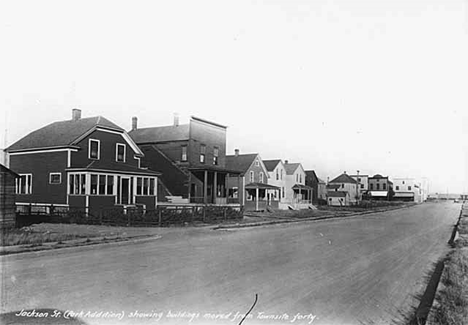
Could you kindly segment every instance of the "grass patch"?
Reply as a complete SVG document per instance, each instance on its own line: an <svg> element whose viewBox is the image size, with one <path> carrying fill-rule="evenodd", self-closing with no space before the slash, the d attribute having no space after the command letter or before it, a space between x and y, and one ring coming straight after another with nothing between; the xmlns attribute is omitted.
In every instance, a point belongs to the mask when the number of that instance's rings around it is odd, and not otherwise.
<svg viewBox="0 0 468 325"><path fill-rule="evenodd" d="M3 246L26 245L30 244L36 246L48 242L61 242L74 239L83 238L83 236L78 234L66 233L56 233L48 231L37 231L30 227L24 227L19 229L2 229L2 233L1 244Z"/></svg>
<svg viewBox="0 0 468 325"><path fill-rule="evenodd" d="M448 325L461 325L468 324L468 249L464 248L465 249L456 249L450 254L446 262L441 281L443 288L440 292L437 298L438 305L436 307L434 314L434 320L435 324Z"/></svg>

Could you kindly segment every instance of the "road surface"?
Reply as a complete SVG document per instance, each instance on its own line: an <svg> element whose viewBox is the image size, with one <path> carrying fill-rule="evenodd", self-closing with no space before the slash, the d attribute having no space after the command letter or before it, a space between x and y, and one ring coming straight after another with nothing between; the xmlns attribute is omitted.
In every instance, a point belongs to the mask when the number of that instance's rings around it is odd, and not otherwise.
<svg viewBox="0 0 468 325"><path fill-rule="evenodd" d="M51 310L46 318L52 321L51 314L54 310L74 316L89 324L240 324L243 315L253 306L253 310L242 324L393 324L409 313L411 307L418 304L416 296L424 291L426 278L436 262L448 251L447 242L460 211L460 204L448 203L426 203L415 207L368 215L341 219L232 230L193 229L170 233L155 241L79 248L1 257L2 273L2 313L45 308ZM19 316L29 321L31 317Z"/></svg>

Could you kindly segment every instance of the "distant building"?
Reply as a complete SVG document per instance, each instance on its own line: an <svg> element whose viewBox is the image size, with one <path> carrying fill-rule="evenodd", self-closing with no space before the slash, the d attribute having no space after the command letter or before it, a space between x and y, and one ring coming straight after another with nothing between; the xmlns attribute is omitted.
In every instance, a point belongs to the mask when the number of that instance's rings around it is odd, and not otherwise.
<svg viewBox="0 0 468 325"><path fill-rule="evenodd" d="M316 174L314 170L307 170L306 172L305 170L306 176L306 180L305 184L310 187L312 188L312 203L314 204L318 204L319 188L319 179Z"/></svg>
<svg viewBox="0 0 468 325"><path fill-rule="evenodd" d="M345 173L343 173L328 183L327 188L327 201L328 205L334 205L345 206L357 204L360 199L360 192L357 185L357 181L350 176Z"/></svg>
<svg viewBox="0 0 468 325"><path fill-rule="evenodd" d="M278 196L279 202L282 203L286 202L286 188L287 184L286 179L286 171L285 166L281 159L276 159L272 160L262 160L269 174L268 184L279 187Z"/></svg>
<svg viewBox="0 0 468 325"><path fill-rule="evenodd" d="M327 200L327 187L326 182L319 178L318 189L318 200Z"/></svg>
<svg viewBox="0 0 468 325"><path fill-rule="evenodd" d="M393 200L408 201L420 203L425 201L426 197L423 189L421 183L417 182L415 178L403 178L397 177L399 178L393 178L394 189L394 193Z"/></svg>
<svg viewBox="0 0 468 325"><path fill-rule="evenodd" d="M357 181L358 185L361 195L365 193L369 190L369 176L367 175L350 175L351 177Z"/></svg>
<svg viewBox="0 0 468 325"><path fill-rule="evenodd" d="M384 176L377 174L368 178L369 188L368 194L368 198L375 200L391 200L393 195L393 184L390 180L388 176Z"/></svg>
<svg viewBox="0 0 468 325"><path fill-rule="evenodd" d="M312 187L305 185L306 179L306 174L304 169L301 163L289 163L288 160L285 160L286 180L286 201L287 205L280 205L280 208L288 208L288 204L291 208L298 209L306 209L311 207L312 201Z"/></svg>

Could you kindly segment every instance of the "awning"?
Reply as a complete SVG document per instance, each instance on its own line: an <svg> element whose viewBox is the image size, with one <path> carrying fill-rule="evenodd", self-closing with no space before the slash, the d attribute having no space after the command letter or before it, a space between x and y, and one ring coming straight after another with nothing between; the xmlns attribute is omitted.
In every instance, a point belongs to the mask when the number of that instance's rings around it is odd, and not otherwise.
<svg viewBox="0 0 468 325"><path fill-rule="evenodd" d="M370 191L370 195L374 197L387 197L388 193L387 191Z"/></svg>
<svg viewBox="0 0 468 325"><path fill-rule="evenodd" d="M279 190L280 188L275 186L263 183L250 183L246 185L245 184L245 189L266 189Z"/></svg>
<svg viewBox="0 0 468 325"><path fill-rule="evenodd" d="M394 195L394 197L414 197L414 193L412 192L396 192Z"/></svg>
<svg viewBox="0 0 468 325"><path fill-rule="evenodd" d="M294 190L311 190L312 188L308 186L300 184L296 184L291 188Z"/></svg>

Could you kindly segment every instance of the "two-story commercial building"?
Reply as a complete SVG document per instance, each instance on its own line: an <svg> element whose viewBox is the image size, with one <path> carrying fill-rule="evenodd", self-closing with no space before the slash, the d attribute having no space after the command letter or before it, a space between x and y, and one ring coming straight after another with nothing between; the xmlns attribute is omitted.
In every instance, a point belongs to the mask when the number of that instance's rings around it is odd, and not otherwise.
<svg viewBox="0 0 468 325"><path fill-rule="evenodd" d="M368 198L375 200L391 200L393 196L393 184L390 180L388 176L384 176L377 174L368 178L369 185Z"/></svg>
<svg viewBox="0 0 468 325"><path fill-rule="evenodd" d="M423 189L421 183L414 178L402 177L393 178L394 194L393 198L394 200L415 202L420 203L425 201L425 194Z"/></svg>
<svg viewBox="0 0 468 325"><path fill-rule="evenodd" d="M240 184L240 172L226 168L226 126L193 116L187 124L179 124L179 116L175 115L173 125L142 128L138 128L138 120L134 116L132 120L132 130L128 133L144 154L142 165L151 168L157 168L162 173L161 179L170 196L176 196L182 198L183 202L222 205L231 203L239 205L239 200L235 199L228 202L229 189L227 183L227 178L235 176Z"/></svg>
<svg viewBox="0 0 468 325"><path fill-rule="evenodd" d="M74 108L71 120L55 122L32 132L11 145L5 150L9 156L10 168L20 175L16 182L17 205L40 205L82 209L91 215L104 208L116 206L127 207L141 205L153 210L157 201L157 184L160 173L140 166L140 162L144 155L136 144L122 128L102 116L81 118L81 110Z"/></svg>

